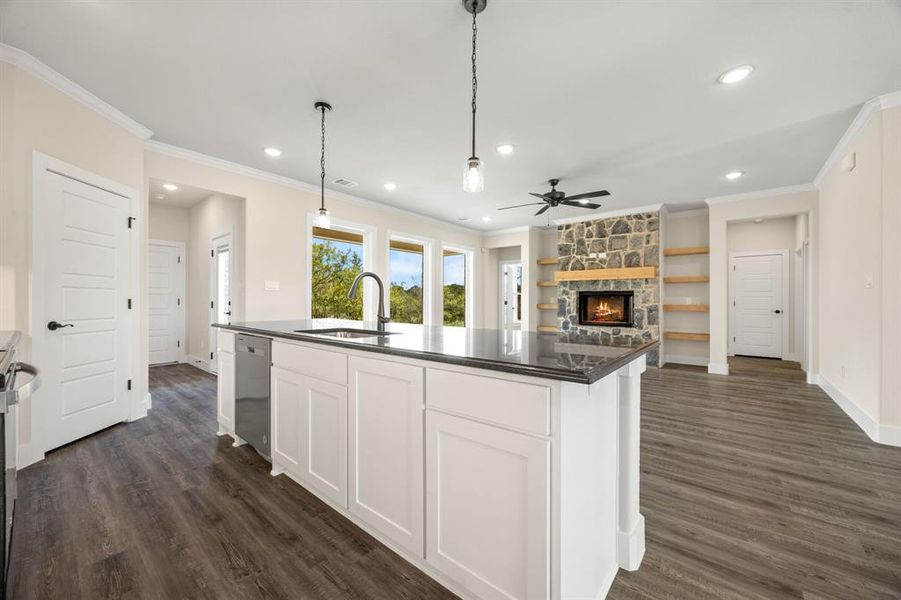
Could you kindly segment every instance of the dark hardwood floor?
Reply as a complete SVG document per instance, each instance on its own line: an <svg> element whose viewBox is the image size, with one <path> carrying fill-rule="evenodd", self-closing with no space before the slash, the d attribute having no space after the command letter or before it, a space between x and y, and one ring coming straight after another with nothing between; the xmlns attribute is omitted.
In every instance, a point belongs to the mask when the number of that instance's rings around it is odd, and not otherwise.
<svg viewBox="0 0 901 600"><path fill-rule="evenodd" d="M228 437L215 437L215 379L192 366L178 365L151 369L153 409L147 419L116 426L48 454L47 459L20 472L17 523L13 538L12 598L339 598L418 599L455 597L284 476L270 477L267 464L248 447L232 448ZM639 572L619 572L610 599L901 599L901 450L872 443L818 388L804 384L800 372L785 363L736 358L728 378L684 368L649 369L643 378L642 511L646 518L647 554Z"/></svg>

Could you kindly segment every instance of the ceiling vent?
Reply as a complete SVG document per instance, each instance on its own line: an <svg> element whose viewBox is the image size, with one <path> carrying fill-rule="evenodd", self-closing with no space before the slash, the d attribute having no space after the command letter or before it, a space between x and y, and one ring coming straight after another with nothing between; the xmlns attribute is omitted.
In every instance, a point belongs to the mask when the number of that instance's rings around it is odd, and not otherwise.
<svg viewBox="0 0 901 600"><path fill-rule="evenodd" d="M347 179L343 178L338 178L333 181L333 183L347 189L353 188L357 186L357 183Z"/></svg>

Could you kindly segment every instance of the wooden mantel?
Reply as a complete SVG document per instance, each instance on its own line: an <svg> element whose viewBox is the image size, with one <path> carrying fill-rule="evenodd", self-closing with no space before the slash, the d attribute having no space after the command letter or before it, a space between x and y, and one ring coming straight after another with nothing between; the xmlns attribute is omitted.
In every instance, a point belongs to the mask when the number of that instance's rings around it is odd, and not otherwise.
<svg viewBox="0 0 901 600"><path fill-rule="evenodd" d="M653 266L647 266L643 267L617 268L565 271L555 271L555 281L575 281L608 280L641 279L652 278L657 276L657 268Z"/></svg>

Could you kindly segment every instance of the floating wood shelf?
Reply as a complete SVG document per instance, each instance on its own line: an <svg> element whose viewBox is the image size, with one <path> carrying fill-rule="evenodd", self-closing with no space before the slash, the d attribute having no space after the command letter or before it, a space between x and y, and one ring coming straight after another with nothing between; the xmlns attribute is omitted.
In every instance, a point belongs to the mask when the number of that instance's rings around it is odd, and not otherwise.
<svg viewBox="0 0 901 600"><path fill-rule="evenodd" d="M663 307L664 311L673 312L709 312L709 305L695 304L664 304Z"/></svg>
<svg viewBox="0 0 901 600"><path fill-rule="evenodd" d="M664 256L673 256L690 255L709 254L709 247L678 247L676 248L668 248L663 251Z"/></svg>
<svg viewBox="0 0 901 600"><path fill-rule="evenodd" d="M539 326L535 329L540 333L558 333L559 329L555 326Z"/></svg>
<svg viewBox="0 0 901 600"><path fill-rule="evenodd" d="M540 310L557 310L559 306L555 303L538 303L536 307Z"/></svg>
<svg viewBox="0 0 901 600"><path fill-rule="evenodd" d="M647 266L645 267L615 268L601 269L594 269L570 271L555 271L555 279L558 281L579 281L602 280L645 279L656 277L657 273L657 268L653 266Z"/></svg>
<svg viewBox="0 0 901 600"><path fill-rule="evenodd" d="M686 276L668 276L663 278L664 283L709 283L709 276L703 275L688 275Z"/></svg>
<svg viewBox="0 0 901 600"><path fill-rule="evenodd" d="M699 341L709 341L710 337L708 333L677 332L673 331L664 332L665 339L674 340Z"/></svg>
<svg viewBox="0 0 901 600"><path fill-rule="evenodd" d="M537 286L540 287L554 287L558 286L556 281L548 280L538 280L537 282Z"/></svg>
<svg viewBox="0 0 901 600"><path fill-rule="evenodd" d="M540 258L536 261L538 265L556 265L559 261L559 257L548 257L546 258Z"/></svg>

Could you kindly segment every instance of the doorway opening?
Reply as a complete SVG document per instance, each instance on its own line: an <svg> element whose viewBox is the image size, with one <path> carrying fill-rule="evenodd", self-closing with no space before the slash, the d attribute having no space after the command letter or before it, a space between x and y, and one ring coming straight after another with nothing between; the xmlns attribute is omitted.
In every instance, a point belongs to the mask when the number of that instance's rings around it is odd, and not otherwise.
<svg viewBox="0 0 901 600"><path fill-rule="evenodd" d="M503 328L508 331L521 330L522 318L523 264L518 260L508 260L500 262L501 284L500 306Z"/></svg>

